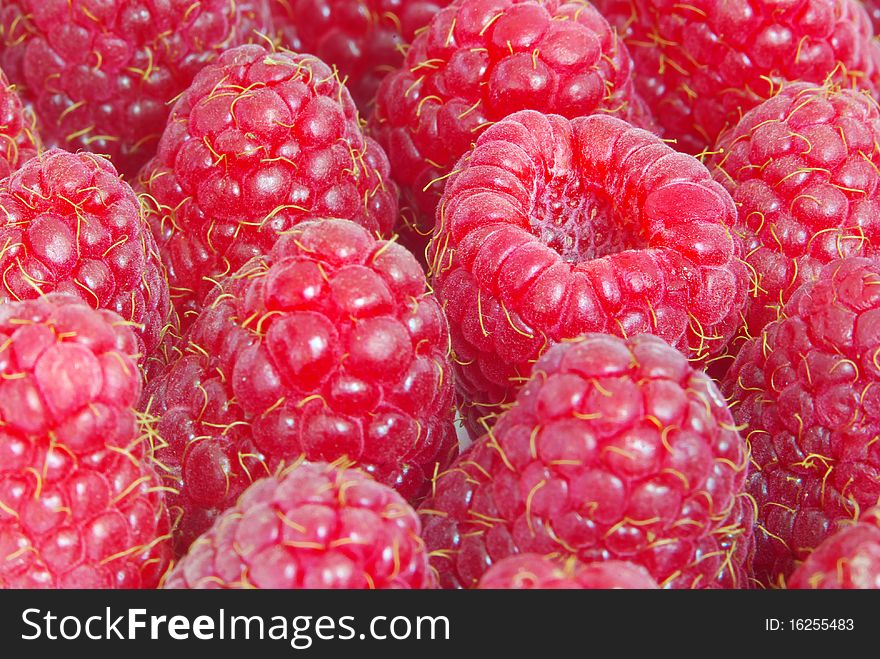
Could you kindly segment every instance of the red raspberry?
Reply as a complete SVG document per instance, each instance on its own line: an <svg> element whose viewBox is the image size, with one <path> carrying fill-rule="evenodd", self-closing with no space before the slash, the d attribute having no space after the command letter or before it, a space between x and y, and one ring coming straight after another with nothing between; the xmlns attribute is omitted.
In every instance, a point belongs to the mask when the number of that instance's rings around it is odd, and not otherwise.
<svg viewBox="0 0 880 659"><path fill-rule="evenodd" d="M270 51L252 44L227 51L213 64L203 69L174 108L156 156L140 175L148 215L168 269L177 307L189 317L215 285L215 279L241 267L249 258L269 252L278 235L302 220L324 217L350 218L374 232L390 235L397 215L396 192L391 186L387 158L377 143L363 136L352 99L330 68L310 55Z"/></svg>
<svg viewBox="0 0 880 659"><path fill-rule="evenodd" d="M61 291L79 298L93 307L112 310L137 326L138 354L147 357L153 354L167 330L176 331L176 319L172 313L166 277L152 234L144 221L138 199L128 184L121 180L110 161L100 156L82 152L75 154L53 149L25 163L10 177L0 182L0 301L29 299L50 291Z"/></svg>
<svg viewBox="0 0 880 659"><path fill-rule="evenodd" d="M426 26L434 15L452 0L364 0L360 2L349 0L270 0L276 29L280 32L283 46L294 50L312 53L328 63L337 66L359 108L365 113L372 103L382 78L403 63L405 50L420 28Z"/></svg>
<svg viewBox="0 0 880 659"><path fill-rule="evenodd" d="M495 124L478 137L475 148L459 162L440 203L435 237L431 248L435 289L449 316L454 351L458 358L459 384L464 400L478 408L467 412L476 417L510 400L546 346L588 332L606 332L630 336L644 332L657 334L696 361L721 351L740 323L740 312L746 300L747 273L738 260L741 246L728 232L737 214L729 195L694 157L677 153L657 138L618 119L597 115L569 120L525 110Z"/></svg>
<svg viewBox="0 0 880 659"><path fill-rule="evenodd" d="M270 256L254 261L223 282L187 335L187 351L163 378L150 384L154 412L163 416L158 430L168 444L156 457L167 466L171 486L180 491L168 504L182 509L179 544L184 548L230 505L252 480L275 472L304 454L309 460L334 460L344 455L412 501L426 493L433 475L452 459L457 445L452 412L452 378L448 355L448 331L441 307L427 290L424 274L413 256L396 244L375 239L356 224L339 219L301 224L279 240Z"/></svg>
<svg viewBox="0 0 880 659"><path fill-rule="evenodd" d="M880 263L862 257L831 262L820 271L816 282L805 284L786 306L783 318L768 325L762 334L744 345L724 379L721 390L730 398L734 417L748 435L754 468L749 475L749 491L757 502L759 527L754 565L756 578L765 585L779 585L791 574L796 560L801 560L840 524L880 501L880 355Z"/></svg>
<svg viewBox="0 0 880 659"><path fill-rule="evenodd" d="M845 527L822 542L793 573L788 585L792 589L880 589L880 508L875 507L862 515L854 525Z"/></svg>
<svg viewBox="0 0 880 659"><path fill-rule="evenodd" d="M34 125L33 116L29 110L24 109L14 86L10 84L4 72L0 69L0 180L7 177L24 162L36 155L39 144Z"/></svg>
<svg viewBox="0 0 880 659"><path fill-rule="evenodd" d="M856 0L699 0L683 3L667 0L596 0L609 22L622 30L634 62L636 88L647 103L667 137L676 139L678 149L695 154L710 148L725 126L734 126L741 115L771 95L784 80L821 83L828 77L845 86L876 91L880 69L880 51L871 39L872 31L868 15Z"/></svg>
<svg viewBox="0 0 880 659"><path fill-rule="evenodd" d="M744 569L751 546L751 504L742 505L740 497L747 466L747 451L723 399L709 377L689 365L685 357L655 336L641 335L625 340L605 334L589 334L551 348L536 364L531 378L517 394L516 403L500 417L496 425L435 480L434 495L422 505L424 537L443 586L473 586L496 561L520 552L574 556L583 561L626 560L642 565L662 586L700 588L746 586Z"/></svg>
<svg viewBox="0 0 880 659"><path fill-rule="evenodd" d="M249 487L234 507L226 511L177 564L164 583L164 588L338 588L342 589L433 588L434 584L416 513L397 493L360 472L324 463L293 465L293 467L278 477L263 478Z"/></svg>
<svg viewBox="0 0 880 659"><path fill-rule="evenodd" d="M572 557L562 563L537 554L527 553L507 557L496 563L484 573L477 588L485 589L658 589L657 583L642 566L623 561L608 561L585 564Z"/></svg>
<svg viewBox="0 0 880 659"><path fill-rule="evenodd" d="M408 50L403 66L386 77L378 93L374 130L389 154L393 174L415 214L415 229L424 235L434 226L434 213L447 175L478 134L493 122L526 108L573 117L595 113L612 113L639 125L652 125L632 88L630 55L605 20L587 1L533 0L461 0L437 14Z"/></svg>
<svg viewBox="0 0 880 659"><path fill-rule="evenodd" d="M53 293L40 299L0 304L0 557L0 588L155 588L170 561L169 525L160 483L146 457L146 445L139 433L134 407L141 391L140 375L133 356L137 346L134 335L120 316L105 310L95 311L68 296Z"/></svg>
<svg viewBox="0 0 880 659"><path fill-rule="evenodd" d="M754 276L750 295L752 302L746 317L748 336L758 336L766 323L776 319L783 304L802 283L814 278L825 263L846 256L867 256L880 254L880 151L875 147L880 141L880 106L866 93L802 83L785 85L776 95L747 113L733 130L721 134L714 163L715 178L729 189L739 209L739 226L736 231L746 244L746 260Z"/></svg>
<svg viewBox="0 0 880 659"><path fill-rule="evenodd" d="M131 178L154 151L169 111L168 104L185 89L199 69L225 49L243 42L253 34L253 28L267 23L263 1L233 2L226 0L164 0L6 0L0 14L0 63L36 111L42 136L49 145L108 154L122 173Z"/></svg>

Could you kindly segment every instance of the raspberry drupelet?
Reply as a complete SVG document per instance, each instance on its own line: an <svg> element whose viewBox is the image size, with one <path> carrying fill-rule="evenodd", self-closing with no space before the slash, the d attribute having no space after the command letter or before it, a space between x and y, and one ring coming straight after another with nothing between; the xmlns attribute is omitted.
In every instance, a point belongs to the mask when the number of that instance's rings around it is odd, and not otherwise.
<svg viewBox="0 0 880 659"><path fill-rule="evenodd" d="M0 181L0 301L30 299L51 291L59 291L77 297L93 307L112 310L134 325L142 365L156 355L164 335L176 333L177 320L171 305L166 275L154 240L132 188L120 178L109 159L85 152L75 154L57 149L51 149L25 163L7 179Z"/></svg>
<svg viewBox="0 0 880 659"><path fill-rule="evenodd" d="M120 172L131 180L154 151L169 112L169 103L185 89L199 69L226 49L257 37L255 30L264 29L269 17L263 0L236 2L212 0L160 2L133 0L6 0L0 12L0 63L35 111L42 137L48 145L109 155Z"/></svg>
<svg viewBox="0 0 880 659"><path fill-rule="evenodd" d="M823 541L794 572L788 583L788 589L880 589L880 508L875 507L863 513L853 525L844 527Z"/></svg>
<svg viewBox="0 0 880 659"><path fill-rule="evenodd" d="M38 137L35 130L33 114L24 108L14 85L10 83L4 72L0 68L0 180L7 177L24 162L35 156L39 147Z"/></svg>
<svg viewBox="0 0 880 659"><path fill-rule="evenodd" d="M676 140L677 149L696 154L711 149L723 128L735 125L742 114L773 94L785 80L821 83L828 78L845 87L876 91L880 75L880 46L873 42L870 19L858 0L701 0L683 3L660 0L597 0L597 4L612 25L619 29L633 59L635 85L667 137Z"/></svg>
<svg viewBox="0 0 880 659"><path fill-rule="evenodd" d="M249 487L234 506L221 515L210 529L195 541L189 551L177 564L164 581L164 588L241 588L292 589L337 588L343 589L434 588L435 584L420 531L419 517L399 494L357 470L326 463L297 464L276 477L263 478Z"/></svg>
<svg viewBox="0 0 880 659"><path fill-rule="evenodd" d="M597 115L570 120L525 110L495 124L480 135L474 148L460 160L438 207L435 235L429 252L434 288L448 315L458 374L457 383L473 432L475 420L510 402L539 355L551 345L586 332L606 332L627 336L650 332L663 338L697 363L721 352L740 324L747 291L748 272L741 262L742 246L730 230L737 215L732 199L696 158L675 151L651 134L613 117Z"/></svg>
<svg viewBox="0 0 880 659"><path fill-rule="evenodd" d="M138 343L124 319L107 310L95 310L68 296L54 292L37 300L0 303L0 557L0 588L155 588L171 559L169 524L162 488L149 460L149 445L140 431L134 407L141 391L141 377L134 357Z"/></svg>
<svg viewBox="0 0 880 659"><path fill-rule="evenodd" d="M817 280L803 285L785 307L782 318L767 325L762 334L744 344L722 383L722 391L731 401L731 408L752 448L748 490L757 503L755 578L766 587L781 586L791 574L797 561L804 560L831 532L880 500L880 346L880 263L873 259L851 258L828 263L818 274Z"/></svg>
<svg viewBox="0 0 880 659"><path fill-rule="evenodd" d="M333 70L315 57L250 45L229 50L201 71L175 106L155 157L139 176L147 214L168 270L174 302L187 326L218 278L234 272L250 258L269 252L279 234L306 219L332 217L352 220L387 238L392 234L397 213L396 191L390 181L387 158L377 143L363 135L354 103Z"/></svg>
<svg viewBox="0 0 880 659"><path fill-rule="evenodd" d="M400 185L413 228L424 236L432 230L436 208L445 180L458 160L485 127L519 110L530 109L572 117L597 113L613 114L642 127L654 126L632 86L630 54L605 20L589 2L578 0L572 2L521 0L462 0L440 11L414 41L401 68L385 77L379 90L372 129L390 156L392 174Z"/></svg>
<svg viewBox="0 0 880 659"><path fill-rule="evenodd" d="M276 33L280 34L282 46L294 50L312 53L328 63L337 66L361 112L366 114L371 107L382 77L402 64L406 48L420 29L425 27L439 10L449 4L452 0L364 0L358 3L347 0L270 0Z"/></svg>
<svg viewBox="0 0 880 659"><path fill-rule="evenodd" d="M658 584L642 566L624 561L602 561L585 564L572 557L562 561L531 553L508 556L496 563L484 573L477 587L481 589L658 589Z"/></svg>
<svg viewBox="0 0 880 659"><path fill-rule="evenodd" d="M328 219L300 224L279 239L270 255L252 261L222 283L185 337L185 352L163 377L150 383L151 412L160 416L159 432L167 445L157 451L157 459L165 465L169 485L179 493L168 501L181 517L176 544L183 549L238 497L251 481L276 472L303 455L310 460L334 460L344 456L413 502L426 494L433 476L456 456L457 442L453 419L453 383L448 353L449 335L442 309L428 289L424 274L413 256L394 242L378 241L353 222Z"/></svg>
<svg viewBox="0 0 880 659"><path fill-rule="evenodd" d="M733 129L722 134L709 165L716 179L728 188L737 206L739 220L735 232L742 237L752 278L745 335L757 337L768 322L776 319L783 305L801 284L812 279L826 263L842 257L880 255L880 111L877 101L865 92L858 92L831 85L817 86L810 83L793 83L782 86L776 95L748 112Z"/></svg>
<svg viewBox="0 0 880 659"><path fill-rule="evenodd" d="M432 496L422 504L423 534L442 587L473 587L494 563L514 554L531 552L577 558L582 561L623 560L642 565L662 587L683 588L748 587L746 575L752 543L752 505L742 494L748 463L746 444L737 432L726 404L708 375L690 366L684 356L655 336L641 335L626 340L605 334L589 334L553 347L541 358L510 409L448 469L436 478Z"/></svg>

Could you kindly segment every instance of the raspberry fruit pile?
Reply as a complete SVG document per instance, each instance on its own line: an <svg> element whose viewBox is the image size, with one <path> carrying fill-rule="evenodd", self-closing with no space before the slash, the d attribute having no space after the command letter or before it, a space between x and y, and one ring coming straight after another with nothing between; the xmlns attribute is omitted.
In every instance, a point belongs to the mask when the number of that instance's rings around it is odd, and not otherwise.
<svg viewBox="0 0 880 659"><path fill-rule="evenodd" d="M0 588L299 589L623 589L880 588L880 54L878 0L218 0L0 0Z"/></svg>
<svg viewBox="0 0 880 659"><path fill-rule="evenodd" d="M179 514L178 533L182 550L237 498L253 480L276 472L303 456L311 460L348 459L413 502L425 496L435 473L445 468L456 453L448 330L440 305L426 289L425 277L413 255L394 243L376 240L354 222L330 219L301 224L281 238L271 253L246 264L221 285L184 337L182 356L149 386L150 412L160 417L159 432L167 445L156 452L175 491L168 504Z"/></svg>
<svg viewBox="0 0 880 659"><path fill-rule="evenodd" d="M171 288L178 307L184 310L184 324L191 322L205 296L217 285L217 279L234 272L250 258L268 252L279 235L305 219L327 217L349 219L390 238L397 213L396 194L390 179L387 158L375 142L363 135L352 99L333 71L316 57L251 45L229 50L201 71L174 107L154 158L146 165L139 178L148 215L168 270Z"/></svg>

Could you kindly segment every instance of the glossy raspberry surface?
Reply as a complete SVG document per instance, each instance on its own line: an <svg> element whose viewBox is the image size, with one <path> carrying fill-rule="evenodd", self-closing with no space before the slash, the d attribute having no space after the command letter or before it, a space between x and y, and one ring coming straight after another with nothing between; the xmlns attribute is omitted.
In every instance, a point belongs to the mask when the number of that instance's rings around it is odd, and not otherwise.
<svg viewBox="0 0 880 659"><path fill-rule="evenodd" d="M711 149L724 126L734 126L742 114L773 94L785 80L821 83L828 77L845 87L868 89L875 93L880 69L880 50L871 40L872 30L868 15L857 0L698 0L681 4L664 0L597 0L597 5L622 33L634 61L636 86L668 138L675 138L677 148L694 154Z"/></svg>
<svg viewBox="0 0 880 659"><path fill-rule="evenodd" d="M411 501L425 495L435 470L445 468L457 449L452 407L453 385L448 353L448 332L441 306L427 290L424 275L414 257L399 245L372 238L364 229L349 221L325 220L301 224L279 240L270 256L251 262L222 284L185 337L184 352L166 375L150 384L151 412L162 417L158 431L168 445L157 452L158 460L166 465L169 484L180 493L168 501L182 513L178 544L184 548L255 479L277 471L302 455L311 460L333 460L345 456Z"/></svg>
<svg viewBox="0 0 880 659"><path fill-rule="evenodd" d="M855 524L843 528L822 542L793 573L787 587L794 589L880 589L880 509L876 507L862 514Z"/></svg>
<svg viewBox="0 0 880 659"><path fill-rule="evenodd" d="M359 3L348 0L270 0L276 33L280 34L283 46L293 50L315 54L324 61L338 68L361 112L366 114L370 109L382 78L388 73L402 64L407 47L419 30L427 25L436 13L449 4L451 0L365 0Z"/></svg>
<svg viewBox="0 0 880 659"><path fill-rule="evenodd" d="M34 125L34 121L32 113L24 109L20 98L14 85L10 83L4 72L0 68L0 179L5 178L21 164L36 155L39 144Z"/></svg>
<svg viewBox="0 0 880 659"><path fill-rule="evenodd" d="M249 487L234 506L224 513L177 564L164 583L165 588L338 588L342 589L433 588L434 584L416 513L396 492L359 471L324 463L305 463L294 467L276 477L264 478Z"/></svg>
<svg viewBox="0 0 880 659"><path fill-rule="evenodd" d="M0 183L0 301L30 299L51 291L58 291L75 296L93 307L112 310L134 325L140 362L153 356L166 332L175 331L177 321L172 311L166 277L156 245L132 188L120 178L110 161L103 157L84 152L74 154L58 149L51 149L25 163L10 177Z"/></svg>
<svg viewBox="0 0 880 659"><path fill-rule="evenodd" d="M696 158L678 153L651 134L612 117L596 115L571 120L527 110L500 121L481 134L474 149L458 163L438 209L436 234L430 251L434 287L448 314L456 357L459 389L471 418L494 412L500 404L509 403L537 358L550 345L589 331L631 336L647 331L663 338L696 362L720 352L738 327L747 289L746 269L740 262L741 246L730 230L737 213L729 195Z"/></svg>
<svg viewBox="0 0 880 659"><path fill-rule="evenodd" d="M433 496L422 503L423 535L443 587L472 587L497 562L513 554L529 552L574 556L583 561L624 560L642 565L664 587L685 588L747 587L745 572L751 546L751 504L742 497L748 459L744 440L738 435L726 403L708 376L690 366L684 356L655 336L642 335L626 340L603 334L590 334L553 347L537 362L531 378L517 394L516 403L434 483Z"/></svg>
<svg viewBox="0 0 880 659"><path fill-rule="evenodd" d="M585 564L572 557L564 561L555 560L535 553L527 553L507 557L496 563L484 573L478 584L479 589L658 589L657 583L642 566L622 561L607 561Z"/></svg>
<svg viewBox="0 0 880 659"><path fill-rule="evenodd" d="M757 503L758 514L755 577L766 586L779 586L792 573L796 561L804 560L837 526L877 503L880 493L880 448L876 439L880 432L880 264L875 260L852 258L829 263L819 273L817 282L805 284L786 305L783 318L768 325L760 336L744 344L723 382L722 391L731 401L731 408L751 446L750 493Z"/></svg>
<svg viewBox="0 0 880 659"><path fill-rule="evenodd" d="M613 114L642 126L653 125L632 88L630 55L605 20L587 1L461 0L436 14L425 31L415 38L402 66L383 80L377 98L373 130L389 154L393 176L401 187L416 229L424 234L433 228L435 208L447 177L460 157L485 127L519 110L530 109L572 117L597 113Z"/></svg>
<svg viewBox="0 0 880 659"><path fill-rule="evenodd" d="M6 0L0 12L0 34L4 47L0 53L0 63L36 112L41 133L48 146L59 146L73 150L82 149L111 156L116 167L126 176L132 178L155 150L169 111L169 103L185 89L199 69L227 48L247 41L269 20L263 0L232 2L225 0L171 0Z"/></svg>
<svg viewBox="0 0 880 659"><path fill-rule="evenodd" d="M387 158L379 145L363 135L351 97L329 67L314 57L250 45L231 49L201 71L174 108L156 155L140 175L145 207L169 272L173 298L186 324L219 277L235 271L249 259L269 251L280 233L307 219L331 217L353 220L371 231L390 237L397 215L396 192L390 181Z"/></svg>
<svg viewBox="0 0 880 659"><path fill-rule="evenodd" d="M142 386L135 358L137 340L122 318L111 312L93 309L68 296L52 293L38 300L0 303L0 588L155 588L170 560L169 524L160 483L148 460L149 447L139 429L134 408Z"/></svg>
<svg viewBox="0 0 880 659"><path fill-rule="evenodd" d="M727 187L737 205L739 221L736 231L746 245L746 260L751 271L750 304L746 318L748 336L757 336L767 323L776 319L782 306L801 284L815 278L823 265L840 257L880 255L880 151L876 147L880 138L880 107L869 94L827 85L818 87L807 82L784 85L776 95L748 112L735 128L723 134L709 165L718 181Z"/></svg>

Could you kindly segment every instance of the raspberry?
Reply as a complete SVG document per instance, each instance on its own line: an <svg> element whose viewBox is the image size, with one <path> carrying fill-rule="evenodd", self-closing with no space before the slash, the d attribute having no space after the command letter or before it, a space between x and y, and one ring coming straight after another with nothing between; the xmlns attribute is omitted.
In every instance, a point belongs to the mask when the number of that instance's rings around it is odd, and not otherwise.
<svg viewBox="0 0 880 659"><path fill-rule="evenodd" d="M414 229L424 236L434 226L434 213L447 175L478 134L490 124L518 110L531 109L573 117L595 113L612 113L646 128L652 124L634 91L630 77L631 63L628 52L596 9L584 0L563 3L558 0L462 0L440 11L409 48L403 66L385 78L378 93L374 127L377 137L389 153L392 171L414 213Z"/></svg>
<svg viewBox="0 0 880 659"><path fill-rule="evenodd" d="M875 507L863 514L855 525L845 527L822 542L792 574L788 587L794 589L880 589L880 508Z"/></svg>
<svg viewBox="0 0 880 659"><path fill-rule="evenodd" d="M875 148L880 138L880 107L868 94L829 86L818 87L806 82L785 85L776 95L747 113L734 129L724 133L719 141L714 167L715 178L729 189L739 209L738 232L746 245L746 258L754 277L750 293L751 303L747 316L748 336L758 336L766 323L776 319L783 304L802 283L814 278L823 265L840 257L880 255L880 152Z"/></svg>
<svg viewBox="0 0 880 659"><path fill-rule="evenodd" d="M479 589L657 589L658 585L642 566L622 561L610 561L585 564L572 557L561 563L537 554L527 553L507 557L496 563L484 573L478 584Z"/></svg>
<svg viewBox="0 0 880 659"><path fill-rule="evenodd" d="M328 63L338 67L356 103L362 112L366 112L372 103L382 78L403 63L405 48L439 10L449 4L451 0L365 0L359 3L348 0L270 0L276 29L281 33L283 45L293 50L312 53Z"/></svg>
<svg viewBox="0 0 880 659"><path fill-rule="evenodd" d="M178 563L165 581L164 588L378 588L433 588L434 583L423 541L419 538L420 524L415 511L395 492L358 471L323 463L305 463L294 467L278 477L263 478L249 487L234 507L225 512Z"/></svg>
<svg viewBox="0 0 880 659"><path fill-rule="evenodd" d="M749 475L749 491L758 504L758 530L754 566L756 578L765 585L779 585L791 574L796 560L801 560L839 525L880 500L880 392L880 263L861 257L830 262L818 274L818 281L805 284L785 306L783 318L768 324L761 335L745 343L723 381L722 390L729 399L736 421L742 425L750 443L754 468Z"/></svg>
<svg viewBox="0 0 880 659"><path fill-rule="evenodd" d="M249 258L269 252L278 235L302 220L323 217L350 219L375 232L390 236L397 215L396 192L390 183L387 159L379 145L363 136L353 101L330 68L310 55L269 51L255 44L230 50L202 71L175 106L155 157L140 176L148 216L169 270L172 292L186 324L214 284L214 279L239 269Z"/></svg>
<svg viewBox="0 0 880 659"><path fill-rule="evenodd" d="M129 185L121 180L110 161L100 156L82 152L75 154L52 148L40 156L27 161L10 177L0 182L0 301L30 299L51 291L60 291L77 297L93 307L110 309L137 326L138 354L148 358L154 353L168 330L175 331L176 319L171 308L167 282L153 237L143 218L137 198Z"/></svg>
<svg viewBox="0 0 880 659"><path fill-rule="evenodd" d="M140 375L133 356L137 346L134 335L120 316L105 310L96 311L68 296L52 293L40 299L0 304L0 557L0 588L154 588L170 562L168 519L158 478L146 458L146 444L139 436L134 408L141 390Z"/></svg>
<svg viewBox="0 0 880 659"><path fill-rule="evenodd" d="M710 148L724 127L735 125L740 116L774 93L785 80L821 83L829 76L841 85L875 92L880 74L880 52L872 40L872 30L868 16L857 0L700 0L679 4L666 0L598 0L610 23L622 29L635 66L635 85L667 137L676 139L678 149L695 154Z"/></svg>
<svg viewBox="0 0 880 659"><path fill-rule="evenodd" d="M590 334L551 348L536 364L531 378L517 394L516 403L500 417L496 425L435 480L434 495L422 504L424 537L443 586L473 586L494 563L519 552L553 553L564 559L572 555L583 561L626 560L642 565L663 587L729 587L746 585L744 571L751 547L751 506L740 502L748 458L745 444L736 431L729 410L709 377L689 365L685 357L655 336L641 335L625 340L605 334Z"/></svg>
<svg viewBox="0 0 880 659"><path fill-rule="evenodd" d="M569 120L526 110L497 123L480 135L473 150L459 162L442 198L431 252L434 287L448 314L463 399L477 408L466 411L472 416L513 399L516 390L546 346L588 332L606 332L630 336L644 332L657 334L696 361L721 351L740 323L740 312L746 299L747 273L738 260L742 246L728 232L737 213L728 193L693 156L677 153L652 135L615 118L597 115Z"/></svg>
<svg viewBox="0 0 880 659"><path fill-rule="evenodd" d="M131 178L154 151L168 114L168 104L185 89L198 70L226 48L243 42L268 19L263 1L233 2L226 0L175 1L107 0L6 0L0 14L0 35L6 48L0 48L0 63L34 108L42 135L48 145L108 154L121 172Z"/></svg>
<svg viewBox="0 0 880 659"><path fill-rule="evenodd" d="M4 72L0 69L0 180L7 177L24 162L36 155L39 144L35 130L33 117L30 111L24 109L14 86L10 84Z"/></svg>
<svg viewBox="0 0 880 659"><path fill-rule="evenodd" d="M334 460L344 455L412 501L425 494L436 469L443 469L454 456L456 445L446 322L438 302L427 292L424 274L413 256L395 243L376 240L356 224L339 219L302 223L279 240L270 256L254 261L223 282L187 335L188 350L161 379L152 382L148 391L157 407L150 410L163 418L158 430L169 446L158 452L158 459L167 465L171 487L180 491L168 504L182 510L179 545L186 546L256 478L272 473L304 454L309 460Z"/></svg>

